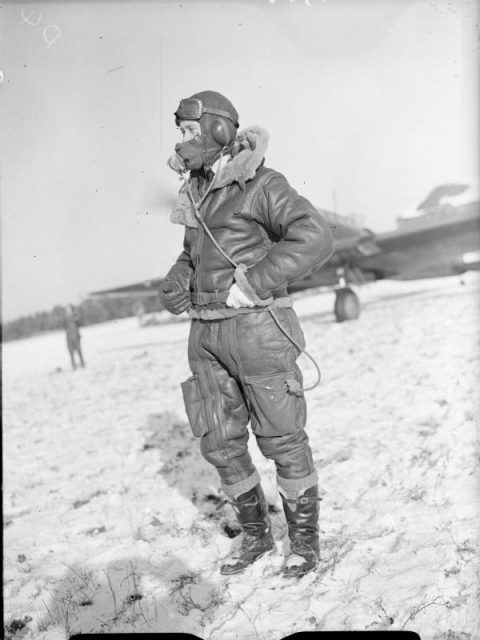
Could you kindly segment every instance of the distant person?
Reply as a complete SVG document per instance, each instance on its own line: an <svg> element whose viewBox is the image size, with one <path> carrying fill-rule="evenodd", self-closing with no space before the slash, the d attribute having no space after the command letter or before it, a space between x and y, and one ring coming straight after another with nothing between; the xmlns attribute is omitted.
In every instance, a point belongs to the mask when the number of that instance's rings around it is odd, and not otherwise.
<svg viewBox="0 0 480 640"><path fill-rule="evenodd" d="M318 479L305 429L306 405L302 387L302 375L296 361L304 345L304 336L287 291L288 284L306 276L330 258L333 243L329 225L310 202L298 194L281 174L263 165L269 134L257 125L237 133L239 115L230 101L215 91L203 91L181 101L174 118L184 138L167 163L180 174L191 171L181 190L170 220L185 225L184 249L162 283L158 294L165 308L176 315L188 310L192 319L188 350L191 377L181 385L193 435L198 436L203 457L217 468L223 490L234 509L243 531L242 546L220 569L223 574L239 573L274 547L266 500L247 446L249 422L263 456L275 460L277 485L281 496L290 539L290 554L283 569L284 577L299 577L317 568L319 557L319 510Z"/></svg>
<svg viewBox="0 0 480 640"><path fill-rule="evenodd" d="M65 312L64 325L66 332L67 346L70 356L72 367L74 370L77 368L75 354L78 355L81 367L85 367L85 362L83 356L81 347L80 322L79 316L77 311L73 305L68 305Z"/></svg>
<svg viewBox="0 0 480 640"><path fill-rule="evenodd" d="M138 319L139 327L143 327L145 323L145 306L143 302L139 300L135 302L133 306L133 310Z"/></svg>

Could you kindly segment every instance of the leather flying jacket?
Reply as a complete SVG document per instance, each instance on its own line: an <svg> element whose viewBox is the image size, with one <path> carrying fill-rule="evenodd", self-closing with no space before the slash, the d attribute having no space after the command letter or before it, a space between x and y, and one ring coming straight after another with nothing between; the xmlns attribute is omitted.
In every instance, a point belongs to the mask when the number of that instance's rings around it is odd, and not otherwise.
<svg viewBox="0 0 480 640"><path fill-rule="evenodd" d="M264 153L268 142L268 132L258 127L253 127L238 133L233 157L217 174L213 188L201 208L202 218L225 253L236 263L243 266L238 270L220 253L197 220L185 184L180 190L178 199L170 218L173 223L185 224L184 249L166 276L167 280L190 292L194 317L208 317L207 309L227 309L225 303L231 285L235 282L250 299L263 308L271 301L287 295L287 285L305 277L328 260L333 251L332 235L328 224L312 204L293 189L282 174L263 166ZM194 195L198 201L198 178L191 172L190 183Z"/></svg>

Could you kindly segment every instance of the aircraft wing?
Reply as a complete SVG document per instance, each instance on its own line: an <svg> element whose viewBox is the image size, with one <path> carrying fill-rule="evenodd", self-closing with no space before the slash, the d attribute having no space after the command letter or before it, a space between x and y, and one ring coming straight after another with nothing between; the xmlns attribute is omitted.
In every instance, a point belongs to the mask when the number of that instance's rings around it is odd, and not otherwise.
<svg viewBox="0 0 480 640"><path fill-rule="evenodd" d="M147 280L116 288L101 290L89 293L89 297L137 297L141 298L148 297L153 297L157 295L157 291L164 278L158 277L153 279Z"/></svg>

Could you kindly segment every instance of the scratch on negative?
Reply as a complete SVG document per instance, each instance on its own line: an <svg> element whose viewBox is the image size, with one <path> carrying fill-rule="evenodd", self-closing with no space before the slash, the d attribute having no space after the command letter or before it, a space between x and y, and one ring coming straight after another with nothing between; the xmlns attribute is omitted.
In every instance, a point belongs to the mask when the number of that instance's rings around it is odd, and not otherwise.
<svg viewBox="0 0 480 640"><path fill-rule="evenodd" d="M123 66L119 66L108 70L106 73L108 73L116 71L125 67L127 65L121 65Z"/></svg>

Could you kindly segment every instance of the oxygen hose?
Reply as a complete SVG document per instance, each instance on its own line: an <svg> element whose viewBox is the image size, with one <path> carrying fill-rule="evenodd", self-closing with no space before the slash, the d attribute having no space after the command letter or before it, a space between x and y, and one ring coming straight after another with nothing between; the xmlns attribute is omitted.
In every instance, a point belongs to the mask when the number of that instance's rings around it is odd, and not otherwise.
<svg viewBox="0 0 480 640"><path fill-rule="evenodd" d="M233 267L238 268L239 264L228 255L217 242L210 230L201 216L200 209L215 184L217 174L215 173L213 178L205 193L197 203L194 197L189 182L182 172L181 177L184 181L191 201L194 208L195 215L206 233L216 248ZM314 384L308 387L301 387L300 383L296 380L290 379L286 381L289 389L293 393L298 393L312 390L319 385L321 378L321 372L319 367L313 356L306 351L284 328L272 308L267 308L267 310L280 330L294 346L312 362L316 370L317 378ZM225 148L221 151L220 162L223 156Z"/></svg>

